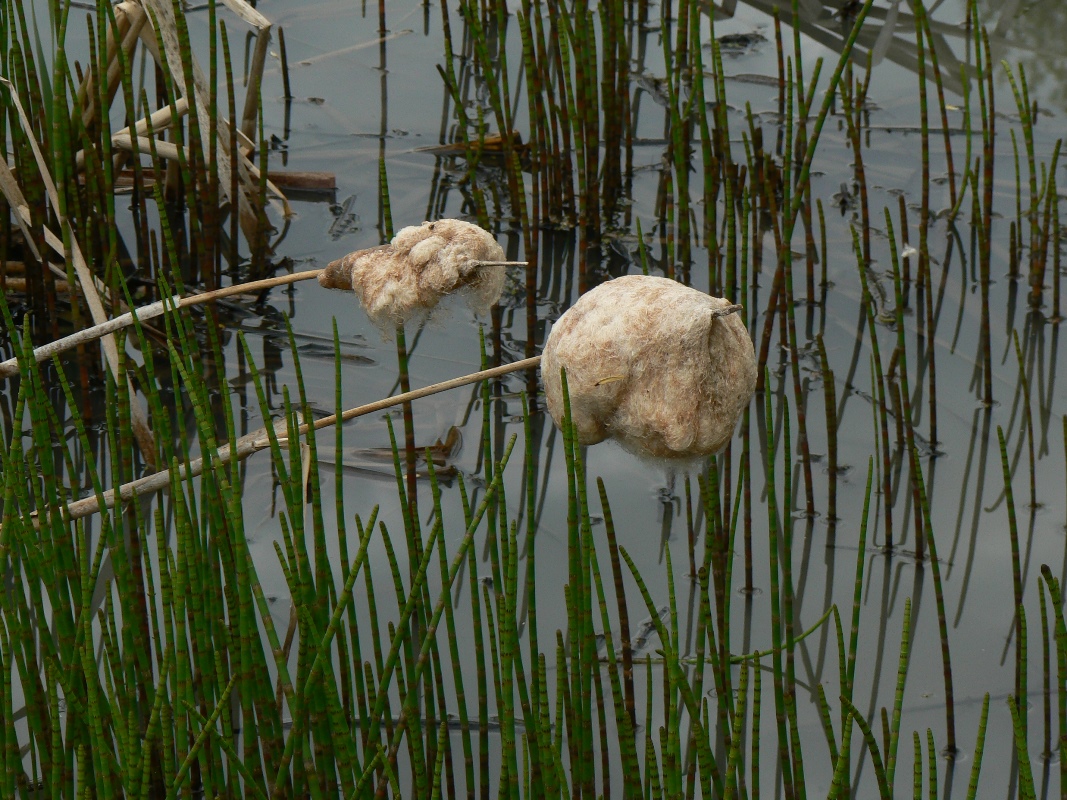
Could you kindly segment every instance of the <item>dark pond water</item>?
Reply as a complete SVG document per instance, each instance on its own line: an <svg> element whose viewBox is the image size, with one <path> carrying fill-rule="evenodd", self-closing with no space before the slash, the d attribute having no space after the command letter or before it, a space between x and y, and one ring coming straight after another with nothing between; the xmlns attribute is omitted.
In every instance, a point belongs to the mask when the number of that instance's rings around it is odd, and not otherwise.
<svg viewBox="0 0 1067 800"><path fill-rule="evenodd" d="M967 782L983 694L992 694L983 793L997 797L1014 785L1007 697L1015 681L1011 550L997 435L1001 425L1007 441L1021 538L1024 596L1033 646L1039 640L1038 567L1046 563L1062 581L1067 576L1064 423L1067 408L1058 325L1026 305L1027 281L1009 278L1009 227L1016 205L1011 129L1022 147L1021 128L1004 70L994 72L998 116L990 305L995 404L982 404L979 282L968 212L954 231L936 219L929 228L934 288L937 442L924 441L923 463L941 564L954 670L960 755L947 789L959 796ZM290 197L295 214L276 246L276 257L292 259L294 270L315 268L351 251L383 242L378 163L385 158L394 226L471 214L464 162L432 151L455 138L455 111L436 68L444 59L440 4L386 1L383 37L378 7L363 3L271 0L257 8L285 31L293 100L284 101L278 58L270 58L264 86L264 119L273 169L334 172L336 195ZM858 219L846 125L837 112L828 119L814 167L813 194L826 206L826 302L798 306L797 319L811 451L823 457L827 448L822 379L813 337L821 332L836 380L839 426L838 522L833 530L826 517L828 477L824 458L814 461L815 519L803 515L803 482L795 468L795 578L799 629L813 625L833 602L850 608L867 466L879 446L871 395L871 351L849 225ZM892 700L905 599L912 602L913 638L902 729L945 742L945 693L931 570L914 558L914 512L900 450L894 448L893 492L873 496L866 562L856 705L871 719ZM331 321L336 319L342 341L344 406L355 406L397 392L396 351L367 320L354 298L310 283L272 292L267 305L239 321L259 364L271 371L276 405L283 385L296 385L281 318L292 321L311 404L332 411L334 387ZM872 270L889 294L878 310L894 310L883 211L906 203L915 244L921 176L918 98L912 23L905 3L878 3L862 50L875 54L863 140L872 229ZM633 171L624 212L590 261L590 283L640 269L636 233L640 219L655 269L665 262L658 224L666 113L654 91L665 71L659 8L651 7L653 23L637 31ZM663 471L606 442L586 451L588 474L605 480L621 542L632 554L658 605L667 604L665 548L673 555L680 606L691 600L684 498L665 505ZM989 29L994 61L1025 64L1037 110L1036 157L1047 162L1067 114L1067 60L1058 44L1067 13L1059 4L979 3ZM733 37L724 56L729 119L740 151L746 103L769 141L777 135L777 62L770 2L732 3L717 15L716 35ZM550 325L578 296L579 235L570 229L541 229L535 341L529 342L520 275L505 297L498 330L488 330L496 360L509 361L539 350ZM534 421L538 482L538 623L545 642L567 624L561 585L566 575L566 477L560 437L541 411ZM345 426L346 470L343 486L325 480L325 504L340 490L349 514L367 515L376 504L391 530L403 530L384 417L372 415ZM478 319L459 306L410 335L412 386L429 384L479 369ZM481 471L479 391L472 386L415 402L416 440L421 446L460 433L449 464L476 484ZM273 588L276 623L284 630L290 610L274 548L282 503L265 456L248 461L245 489L246 528L263 582ZM812 741L808 788L819 793L830 785L829 759L810 693L819 682L836 697L836 650L831 627L824 627L798 648L802 736ZM763 466L753 460L755 590L733 600L734 651L768 649L770 611ZM961 2L934 3L930 14L945 78L958 171L964 149L959 69L945 66L972 60ZM825 57L823 84L836 57L834 8L803 2L801 39L806 67ZM522 433L519 375L506 378L490 412L502 437ZM1026 425L1012 331L1022 343L1034 427L1037 507L1029 506ZM235 345L229 345L233 398L249 431L263 424L254 396L238 372ZM762 332L771 277L767 268L740 295L756 337ZM776 408L796 411L786 352L774 347L770 361ZM1041 762L1040 668L1035 655L1031 665L1031 751L1037 764L1056 764L1060 752ZM516 30L508 41L517 128L528 128ZM462 535L461 500L455 482L445 486L446 538ZM525 259L521 234L505 218L494 219L499 240L511 258ZM918 433L929 432L928 380L915 398ZM692 283L708 287L704 243L694 248ZM463 86L470 113L487 99L470 76ZM507 492L513 516L524 502L516 466ZM930 204L935 211L949 206L946 182L934 182ZM911 360L923 321L910 311L906 323ZM891 504L896 552L886 553L884 506ZM767 737L764 787L774 785L772 737ZM933 176L945 173L942 144L933 149ZM893 329L880 325L883 359L892 346ZM630 584L631 616L648 617ZM910 774L911 749L904 742L900 775ZM1058 792L1056 769L1044 776L1050 796ZM871 788L870 764L863 761L860 779ZM751 436L757 437L763 411L752 415ZM453 37L461 36L459 15L452 8ZM504 177L487 172L479 177L488 186ZM382 551L374 567L389 571Z"/></svg>
<svg viewBox="0 0 1067 800"><path fill-rule="evenodd" d="M996 432L1002 425L1011 460L1022 544L1026 607L1037 642L1037 570L1045 563L1062 579L1067 566L1063 417L1067 409L1058 326L1027 310L1024 283L1008 278L1008 221L1014 213L1015 185L1010 128L1020 135L1006 74L998 67L994 77L998 107L997 174L991 294L995 405L981 403L980 297L971 230L933 222L930 236L936 304L937 456L923 458L944 579L955 679L960 756L952 783L965 785L983 694L992 693L991 722L983 777L992 796L1004 792L1013 781L1007 696L1014 686L1012 580L1008 524ZM435 68L443 60L439 5L386 2L384 43L377 8L350 3L266 2L259 8L285 29L294 100L284 102L277 68L266 78L265 124L278 146L271 165L336 173L338 188L334 202L294 200L296 214L276 252L306 269L382 241L378 159L385 157L395 226L471 213L460 179L465 164L427 150L454 137L454 111ZM829 119L816 163L812 194L826 205L828 290L825 304L797 309L812 451L826 453L822 387L812 335L822 333L836 378L840 435L839 521L832 536L824 513L814 520L797 515L794 560L799 627L809 627L831 604L850 605L867 461L878 452L871 399L870 350L849 226L859 212L840 192L852 186L851 156L840 115ZM865 580L857 705L871 718L891 701L905 598L912 600L914 640L904 710L904 732L931 730L944 743L944 689L931 573L908 554L915 548L912 503L897 471L891 500L898 553L886 554L882 494L873 498ZM336 317L346 355L343 392L348 407L396 392L396 352L368 322L352 297L304 284L271 297L276 316L249 317L242 326L261 362L273 364L277 385L293 381L292 366L279 338L281 314L289 315L297 335L308 392L324 408L333 402L333 365L324 341ZM913 38L905 4L878 4L865 47L876 52L864 144L876 274L889 268L882 209L918 205L921 176ZM605 478L622 544L632 553L658 604L667 604L663 548L671 548L675 565L687 564L687 528L681 506L661 502L662 472L607 443L587 450L588 474ZM1066 59L1048 36L1064 23L1055 3L1002 10L984 3L995 58L1025 63L1039 114L1035 132L1038 158L1048 159L1067 112ZM723 55L731 123L740 132L746 103L769 135L776 135L777 88L763 80L778 75L770 3L739 4L718 18L716 35L746 34L749 40ZM561 587L566 559L565 475L560 437L542 415L535 422L539 488L538 605L542 638L567 625ZM632 178L626 229L606 240L594 280L638 270L636 223L655 229L666 111L651 92L639 88ZM389 445L383 418L366 418L344 429L351 465L342 488L347 509L363 514L380 504L383 518L398 531L400 515L391 469L372 452ZM476 370L479 363L477 320L460 307L421 330L412 347L411 371L416 387ZM470 387L415 403L416 439L426 445L458 428L462 442L450 463L468 477L479 474L480 398ZM550 323L577 297L578 238L573 231L545 229L538 273L538 349ZM755 591L734 601L733 640L736 651L769 648L769 602L764 511L757 500ZM278 530L269 469L251 464L245 490L261 576L284 588L272 545ZM801 645L798 678L806 691L821 681L832 694L836 679L834 640L828 627ZM970 59L961 3L940 3L931 13L943 65ZM1028 506L1026 440L1013 330L1023 344L1036 440L1037 508ZM804 3L803 57L835 61L832 10ZM506 297L498 340L504 361L521 357L528 347L521 288ZM522 435L519 376L508 378L492 412L501 433ZM651 81L664 74L660 29L644 30L643 62L632 66ZM737 299L750 307L758 336L771 280L766 272ZM813 790L829 785L829 757L814 755L807 766ZM520 235L500 221L499 238L511 257L524 258ZM823 738L809 695L801 698L805 737ZM814 464L816 509L826 512L825 461ZM959 70L947 70L950 107L961 106ZM950 112L957 154L965 147L959 110ZM461 520L455 486L445 492L446 513ZM949 205L944 182L933 185L933 209ZM1031 743L1043 741L1039 713L1031 715ZM518 128L524 127L525 95L515 98ZM761 495L766 479L756 461L753 490ZM519 512L521 486L508 490L513 514ZM246 409L249 429L262 423L252 402ZM912 313L907 323L910 348L920 323ZM932 169L936 178L946 169L938 148ZM918 411L917 431L928 429L929 411ZM706 270L694 268L693 283L707 286ZM469 104L486 101L470 81ZM789 386L789 372L779 371L774 387ZM648 616L631 594L630 605L638 619ZM678 575L680 598L692 590L688 580ZM289 615L286 602L278 599L279 624ZM882 352L888 352L892 331L885 325ZM649 237L650 252L658 259L662 247ZM1030 686L1040 686L1035 660ZM693 263L708 261L698 246ZM925 407L927 386L915 402Z"/></svg>

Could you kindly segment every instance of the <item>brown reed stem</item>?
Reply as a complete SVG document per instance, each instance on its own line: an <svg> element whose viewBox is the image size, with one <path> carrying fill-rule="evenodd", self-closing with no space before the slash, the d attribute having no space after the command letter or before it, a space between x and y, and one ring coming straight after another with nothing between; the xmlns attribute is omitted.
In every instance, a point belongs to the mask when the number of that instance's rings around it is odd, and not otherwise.
<svg viewBox="0 0 1067 800"><path fill-rule="evenodd" d="M924 14L921 0L915 3L917 9L916 18L916 49L918 62L921 140L921 196L919 222L919 235L917 283L922 286L929 261L928 254L928 230L930 211L930 144L925 51L921 27L921 18ZM900 199L901 217L901 238L906 249L908 236L904 211L905 207L903 195ZM903 280L904 297L906 302L910 282L906 259Z"/></svg>
<svg viewBox="0 0 1067 800"><path fill-rule="evenodd" d="M160 316L169 310L203 304L234 295L267 290L276 286L289 284L317 277L323 270L315 269L236 285L184 297L175 296L138 308L35 349L34 358L38 363L81 344L101 338L111 333ZM7 378L19 373L18 358L12 358L0 363L0 378Z"/></svg>
<svg viewBox="0 0 1067 800"><path fill-rule="evenodd" d="M243 283L184 297L176 295L161 301L140 307L98 324L34 349L34 358L39 363L57 354L131 326L138 322L145 322L177 308L184 308L211 302L230 296L265 291L271 288L317 278L326 268L320 268ZM0 363L0 379L10 377L19 373L18 359L14 357ZM529 266L527 261L474 261L476 266ZM334 284L331 288L348 289L351 285Z"/></svg>
<svg viewBox="0 0 1067 800"><path fill-rule="evenodd" d="M537 368L540 363L540 355L502 366L480 371L346 410L340 415L334 414L309 423L302 423L295 432L298 436L359 417L455 388L524 370ZM73 502L58 510L68 519L82 518L115 506L116 500L124 502L145 494L169 488L171 480L171 470L163 470L124 484L117 488ZM223 444L212 455L209 463L221 466L235 460L243 460L254 453L271 446L265 427L238 438L233 446ZM200 475L206 466L204 458L197 458L179 467L179 477L183 479ZM284 420L275 425L276 432L285 433ZM39 524L36 511L33 515L35 525Z"/></svg>
<svg viewBox="0 0 1067 800"><path fill-rule="evenodd" d="M929 426L929 446L936 450L937 444L937 399L935 321L934 308L935 302L932 285L932 275L929 265L925 271L923 287L925 299L924 309L925 313L926 359L929 372L928 408Z"/></svg>
<svg viewBox="0 0 1067 800"><path fill-rule="evenodd" d="M993 402L992 383L993 363L991 349L990 310L989 303L991 256L991 237L993 206L995 123L995 100L992 81L992 60L986 26L980 26L977 36L977 51L984 56L984 76L980 66L978 83L982 118L983 136L981 222L980 230L984 230L985 235L980 238L980 277L982 308L981 343L984 366L984 391L983 402L990 406Z"/></svg>
<svg viewBox="0 0 1067 800"><path fill-rule="evenodd" d="M404 435L404 448L407 490L407 499L413 527L417 525L418 515L417 490L417 453L415 443L413 410L410 402L404 402L402 408ZM404 327L402 324L396 327L396 343L401 394L409 394L411 390L408 366L409 354Z"/></svg>
<svg viewBox="0 0 1067 800"><path fill-rule="evenodd" d="M929 46L928 51L936 88L944 141L944 148L949 189L949 208L954 210L957 206L957 190L951 142L951 129L949 125L947 107L939 62L925 6L921 1L915 4L917 24L921 26Z"/></svg>
<svg viewBox="0 0 1067 800"><path fill-rule="evenodd" d="M866 88L871 72L871 64L868 62L865 82L853 81L851 64L846 68L845 77L841 85L841 94L844 113L847 124L847 133L853 153L854 165L854 178L857 185L860 205L862 254L864 264L871 264L870 233L870 222L861 132L862 119L866 93Z"/></svg>
<svg viewBox="0 0 1067 800"><path fill-rule="evenodd" d="M1049 184L1052 203L1052 241L1053 263L1053 319L1057 321L1061 319L1060 307L1061 283L1061 255L1060 251L1061 235L1061 226L1059 218L1059 203L1055 176L1051 174Z"/></svg>
<svg viewBox="0 0 1067 800"><path fill-rule="evenodd" d="M291 100L293 96L291 92L288 61L283 27L278 27L279 50L283 83L284 99Z"/></svg>

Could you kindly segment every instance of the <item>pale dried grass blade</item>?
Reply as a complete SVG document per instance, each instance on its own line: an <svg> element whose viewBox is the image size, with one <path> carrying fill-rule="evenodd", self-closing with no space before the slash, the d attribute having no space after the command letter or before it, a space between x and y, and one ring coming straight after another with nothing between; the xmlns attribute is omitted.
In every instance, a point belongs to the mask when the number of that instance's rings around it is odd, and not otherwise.
<svg viewBox="0 0 1067 800"><path fill-rule="evenodd" d="M29 227L31 223L28 205L23 195L16 179L4 159L0 159L0 190L8 204L15 213L16 222L22 232L26 243L36 260L41 263L44 259L38 251Z"/></svg>
<svg viewBox="0 0 1067 800"><path fill-rule="evenodd" d="M490 380L510 373L537 368L542 360L538 355L510 364L481 371L380 400L347 410L340 415L331 415L310 423L301 424L296 433L302 436L312 430L317 430L421 398L484 380ZM116 490L107 490L102 495L103 503L96 494L71 503L59 510L65 519L83 518L115 506L117 502L125 502L146 494L164 490L170 486L171 470L163 470L122 485ZM226 444L217 449L212 460L221 466L235 459L239 461L271 445L266 427L240 437L233 448ZM179 478L201 475L205 467L204 458L198 458L178 468ZM275 434L281 437L286 435L286 421L282 420L274 425ZM35 511L31 516L34 526L40 523Z"/></svg>
<svg viewBox="0 0 1067 800"><path fill-rule="evenodd" d="M263 71L270 41L270 24L260 29L257 34L256 43L249 72L246 99L240 130L247 138L254 139L257 133L259 100Z"/></svg>
<svg viewBox="0 0 1067 800"><path fill-rule="evenodd" d="M99 324L34 349L34 359L39 362L86 342L94 340L113 332L133 325L135 321L145 322L161 315L168 309L181 308L202 304L234 295L260 291L317 277L322 270L316 269L231 286L185 297L178 295L137 308ZM19 370L17 357L0 363L0 379L17 374Z"/></svg>
<svg viewBox="0 0 1067 800"><path fill-rule="evenodd" d="M244 0L223 0L224 4L243 21L257 30L257 40L250 67L245 107L243 112L241 128L238 133L250 139L256 135L258 112L258 99L271 32L273 25L265 16Z"/></svg>
<svg viewBox="0 0 1067 800"><path fill-rule="evenodd" d="M67 277L66 271L55 264L42 257L31 234L32 219L29 212L29 208L14 176L4 161L0 158L0 192L8 202L9 206L15 213L15 220L23 234L26 245L37 262L46 264L47 268L59 279L65 281ZM52 239L59 240L51 232L46 230L46 240L51 244Z"/></svg>
<svg viewBox="0 0 1067 800"><path fill-rule="evenodd" d="M271 28L272 23L255 8L244 0L221 0L225 5L239 17L249 25L260 30Z"/></svg>
<svg viewBox="0 0 1067 800"><path fill-rule="evenodd" d="M177 161L181 156L186 154L185 148L180 148L175 143L157 139L154 143L149 136L136 136L136 147L133 137L128 134L116 134L112 140L113 146L121 150L132 153L148 153L153 146L160 158Z"/></svg>
<svg viewBox="0 0 1067 800"><path fill-rule="evenodd" d="M170 306L176 306L182 298L178 294L166 301L159 301L115 317L91 328L87 328L34 349L33 356L38 363L64 351L74 348L80 344L95 340L133 324L135 318L143 322L161 315ZM17 357L0 363L0 378L6 378L18 374L19 369Z"/></svg>
<svg viewBox="0 0 1067 800"><path fill-rule="evenodd" d="M231 162L230 155L233 132L225 120L217 119L215 142L208 141L209 129L206 125L201 126L203 157L216 162L220 189L231 202L235 201L242 230L249 241L255 241L259 225L255 199L258 195L258 181L251 176L246 159L238 159L236 165ZM194 87L186 86L181 52L172 5L166 0L141 0L153 29L159 32L164 52L160 54L155 38L149 31L148 25L142 32L142 38L158 61L165 59L175 82L184 97L193 97L198 118L205 121L211 117L205 101L211 95L206 78L197 60L193 57L192 70ZM229 197L234 165L238 172L238 198ZM258 84L256 90L249 89L248 100L258 103Z"/></svg>
<svg viewBox="0 0 1067 800"><path fill-rule="evenodd" d="M309 493L309 485L311 470L313 465L313 461L311 457L311 449L306 443L301 442L300 446L301 462L302 492L303 506L307 506L310 498Z"/></svg>
<svg viewBox="0 0 1067 800"><path fill-rule="evenodd" d="M134 153L148 153L153 146L158 157L168 160L179 161L183 156L188 159L188 151L171 142L157 139L153 142L150 137L144 136L132 137L129 132L115 134L112 140L113 146L125 152ZM266 183L269 197L269 202L278 214L287 219L295 216L284 194L269 178ZM259 182L260 170L242 154L240 159L248 173L254 181Z"/></svg>
<svg viewBox="0 0 1067 800"><path fill-rule="evenodd" d="M176 115L179 120L188 113L188 101L184 98L180 98L171 106L166 106L156 111L148 117L137 122L132 131L128 126L112 134L112 146L132 152L132 136L145 137L150 130L157 135L171 127ZM85 153L83 149L76 154L76 166L80 169L84 166ZM157 140L157 145L163 149L175 146L170 143ZM149 152L147 145L140 152Z"/></svg>
<svg viewBox="0 0 1067 800"><path fill-rule="evenodd" d="M147 21L147 16L142 8L135 3L127 2L116 6L114 10L118 33L122 38L120 44L116 44L114 31L109 29L107 39L107 104L109 108L121 83L122 62L118 56L119 45L126 54L127 62L131 59L134 48ZM83 108L83 124L89 128L95 114L95 105L91 99L95 90L94 73L90 72L79 88L78 99Z"/></svg>

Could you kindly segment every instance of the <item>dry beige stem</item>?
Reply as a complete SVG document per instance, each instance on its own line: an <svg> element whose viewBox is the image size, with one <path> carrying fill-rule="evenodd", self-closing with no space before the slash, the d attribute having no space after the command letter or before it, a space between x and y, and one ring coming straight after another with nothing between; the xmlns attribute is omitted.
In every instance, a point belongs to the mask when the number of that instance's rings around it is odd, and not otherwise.
<svg viewBox="0 0 1067 800"><path fill-rule="evenodd" d="M39 362L71 349L79 344L95 340L115 331L132 326L136 320L143 323L161 315L168 310L202 304L233 295L253 292L310 279L321 274L322 270L310 270L239 284L185 297L177 295L167 299L142 306L93 326L36 348L32 351L34 359ZM0 380L19 373L18 357L13 357L0 363ZM10 287L12 278L7 280ZM9 267L14 262L8 262Z"/></svg>
<svg viewBox="0 0 1067 800"><path fill-rule="evenodd" d="M149 15L149 24L141 28L141 40L158 65L165 60L177 85L177 90L182 97L193 98L198 118L202 121L211 118L206 102L210 96L207 79L195 56L192 63L193 86L186 86L181 44L178 36L173 4L167 0L137 0ZM230 149L234 132L225 119L218 119L214 142L207 141L208 125L201 124L202 147L205 157L213 161L218 169L220 192L230 192L232 169L238 171L237 198L227 198L236 205L241 227L249 241L255 241L261 224L256 211L258 203L258 181L251 176L249 168L251 162L243 156L231 163ZM262 68L270 38L271 23L242 0L232 0L226 4L257 27L256 44L248 74L246 103L241 127L246 134L254 131L256 118L253 110L258 102ZM157 30L164 46L161 53L156 38Z"/></svg>
<svg viewBox="0 0 1067 800"><path fill-rule="evenodd" d="M755 388L757 372L752 342L740 317L732 312L740 307L661 277L627 276L600 285L580 298L554 325L543 352L542 371L548 408L557 425L562 423L564 408L560 370L566 368L572 415L580 444L593 444L611 437L635 454L654 459L694 459L718 452L730 441L738 420Z"/></svg>
<svg viewBox="0 0 1067 800"><path fill-rule="evenodd" d="M461 292L475 313L484 313L499 300L505 279L504 269L486 266L475 262L504 260L503 250L492 235L478 226L461 220L444 219L405 228L398 232L390 244L358 251L328 265L318 279L325 288L353 289L373 323L384 331L429 313L446 294Z"/></svg>
<svg viewBox="0 0 1067 800"><path fill-rule="evenodd" d="M296 433L302 437L312 430L317 430L418 399L483 380L490 380L513 372L538 368L540 356L527 359L477 372L367 404L299 426ZM99 513L102 508L112 508L117 503L170 488L172 479L171 470L163 470L145 476L99 495L93 495L74 501L58 510L65 519L76 519ZM234 448L227 444L218 448L207 461L202 457L178 466L178 477L182 480L202 474L203 470L213 464L227 464L234 460L242 460L271 446L268 430L263 428L245 435L236 440ZM286 438L288 422L284 419L274 425L275 436ZM40 524L37 512L32 512L31 517L35 526Z"/></svg>

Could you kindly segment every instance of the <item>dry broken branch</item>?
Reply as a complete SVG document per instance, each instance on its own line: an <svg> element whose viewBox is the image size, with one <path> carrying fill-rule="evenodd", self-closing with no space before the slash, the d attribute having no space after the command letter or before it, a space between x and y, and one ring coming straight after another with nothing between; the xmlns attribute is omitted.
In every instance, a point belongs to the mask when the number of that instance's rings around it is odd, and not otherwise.
<svg viewBox="0 0 1067 800"><path fill-rule="evenodd" d="M137 321L142 323L161 315L169 309L191 307L234 295L261 291L318 277L325 270L315 269L231 286L184 297L178 295L137 308L114 318L36 348L33 352L34 360L39 363L57 354L131 326ZM0 380L18 374L19 366L17 357L0 362ZM474 262L479 266L494 266L505 267L518 266L527 267L527 262L483 262ZM330 288L351 289L350 285L335 285Z"/></svg>
<svg viewBox="0 0 1067 800"><path fill-rule="evenodd" d="M84 343L107 336L115 331L131 326L137 321L143 322L159 316L169 310L201 304L233 295L263 290L316 277L322 271L317 269L236 285L185 297L179 295L144 306L34 349L33 353L35 361L39 362ZM19 373L18 358L12 358L0 363L0 378L9 377Z"/></svg>
<svg viewBox="0 0 1067 800"><path fill-rule="evenodd" d="M541 358L537 356L506 365L484 370L353 408L342 413L299 425L295 433L299 436L398 405L455 388L525 370L538 368ZM117 502L124 502L170 487L173 475L171 470L162 470L103 493L75 501L57 510L65 519L71 520L85 517L115 506ZM254 453L269 448L271 439L267 428L261 428L237 439L233 447L224 444L208 457L195 459L178 468L177 477L181 479L198 476L211 464L223 466L234 460L243 460ZM274 434L287 440L287 423L283 420L274 425ZM35 525L41 524L36 513L30 515Z"/></svg>

